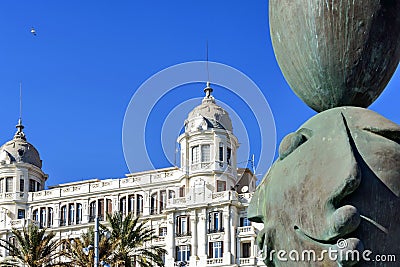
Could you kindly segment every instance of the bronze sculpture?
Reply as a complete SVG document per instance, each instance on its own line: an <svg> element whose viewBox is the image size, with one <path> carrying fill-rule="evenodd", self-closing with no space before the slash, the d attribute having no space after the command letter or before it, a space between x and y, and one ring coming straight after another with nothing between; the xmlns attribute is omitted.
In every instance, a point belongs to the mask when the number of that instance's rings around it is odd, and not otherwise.
<svg viewBox="0 0 400 267"><path fill-rule="evenodd" d="M360 107L368 107L381 93L398 65L400 57L400 0L335 1L271 0L270 5L271 35L276 56L283 73L294 91L306 104L317 111L323 111L310 119L297 131L286 136L279 146L279 156L259 186L251 201L248 213L250 220L265 224L258 237L259 246L264 250L264 261L269 266L389 266L387 262L373 261L373 255L393 255L400 263L400 148L400 126L371 111ZM335 257L330 257L330 252L336 252Z"/></svg>

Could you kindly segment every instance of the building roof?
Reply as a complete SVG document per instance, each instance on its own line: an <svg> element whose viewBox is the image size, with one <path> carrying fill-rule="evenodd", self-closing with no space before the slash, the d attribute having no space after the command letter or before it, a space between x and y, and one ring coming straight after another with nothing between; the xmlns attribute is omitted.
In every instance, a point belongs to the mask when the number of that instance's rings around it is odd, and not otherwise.
<svg viewBox="0 0 400 267"><path fill-rule="evenodd" d="M0 161L6 161L10 163L15 162L19 162L28 163L40 168L42 167L42 162L39 154L36 148L31 144L27 142L25 134L23 131L24 127L22 123L21 119L19 119L16 132L13 139L7 142L0 147Z"/></svg>
<svg viewBox="0 0 400 267"><path fill-rule="evenodd" d="M207 129L213 129L211 128L222 129L232 131L233 129L231 120L228 112L218 105L216 103L215 98L211 94L213 90L210 86L210 82L207 82L207 86L204 90L206 94L202 101L200 105L196 107L190 112L186 121L185 120L186 131L191 131L196 130L199 128L204 130Z"/></svg>

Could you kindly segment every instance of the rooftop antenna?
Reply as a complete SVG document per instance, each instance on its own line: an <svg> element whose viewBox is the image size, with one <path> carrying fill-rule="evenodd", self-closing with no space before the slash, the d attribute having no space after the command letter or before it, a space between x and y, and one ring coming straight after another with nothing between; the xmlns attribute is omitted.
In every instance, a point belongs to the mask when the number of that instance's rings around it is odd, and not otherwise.
<svg viewBox="0 0 400 267"><path fill-rule="evenodd" d="M208 84L210 83L209 72L209 65L208 50L208 41L207 39L206 46L206 66L207 76L207 80Z"/></svg>
<svg viewBox="0 0 400 267"><path fill-rule="evenodd" d="M19 112L19 120L23 121L22 120L22 82L20 82L20 93L19 97L20 102L19 105L20 103Z"/></svg>
<svg viewBox="0 0 400 267"><path fill-rule="evenodd" d="M23 131L24 127L22 124L22 82L20 82L20 101L19 106L20 104L19 115L18 124L16 125L17 131L14 136L15 139L18 138L25 140L27 140L26 139L25 135Z"/></svg>
<svg viewBox="0 0 400 267"><path fill-rule="evenodd" d="M209 61L208 60L208 40L206 43L206 64L207 78L206 89L205 87L204 91L206 94L205 98L203 98L208 100L206 101L212 100L210 101L214 101L211 95L211 94L213 91L213 90L210 86L209 70L208 65Z"/></svg>
<svg viewBox="0 0 400 267"><path fill-rule="evenodd" d="M256 155L252 154L251 164L252 166L252 171L255 176L255 156Z"/></svg>

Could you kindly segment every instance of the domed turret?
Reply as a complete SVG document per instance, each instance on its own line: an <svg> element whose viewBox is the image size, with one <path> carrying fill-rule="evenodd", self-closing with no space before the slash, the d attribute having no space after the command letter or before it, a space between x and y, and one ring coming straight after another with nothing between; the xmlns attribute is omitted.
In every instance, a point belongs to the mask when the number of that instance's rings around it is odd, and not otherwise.
<svg viewBox="0 0 400 267"><path fill-rule="evenodd" d="M193 109L189 114L187 119L185 122L185 132L191 132L201 130L205 130L214 128L227 130L232 132L232 123L230 118L228 112L221 107L216 104L215 99L211 94L213 90L210 85L208 81L205 90L206 95L203 99L201 104Z"/></svg>
<svg viewBox="0 0 400 267"><path fill-rule="evenodd" d="M208 82L204 90L205 94L201 104L194 108L189 114L185 122L185 132L178 137L178 141L180 148L181 167L186 173L188 178L183 185L187 188L194 188L199 184L204 184L210 188L214 192L229 190L234 187L237 181L236 154L239 145L236 137L233 133L232 121L227 111L217 105L215 99L211 94L213 90Z"/></svg>
<svg viewBox="0 0 400 267"><path fill-rule="evenodd" d="M0 147L0 162L4 161L9 164L13 162L19 162L28 163L40 168L42 167L42 162L40 158L39 153L33 145L26 141L26 137L23 131L24 127L22 123L21 119L19 119L16 132L13 139L9 141Z"/></svg>

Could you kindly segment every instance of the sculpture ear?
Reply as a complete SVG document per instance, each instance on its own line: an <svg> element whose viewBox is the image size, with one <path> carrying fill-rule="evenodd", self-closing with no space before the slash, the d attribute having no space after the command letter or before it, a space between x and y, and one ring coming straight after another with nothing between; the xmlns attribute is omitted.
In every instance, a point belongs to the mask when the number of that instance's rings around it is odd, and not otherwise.
<svg viewBox="0 0 400 267"><path fill-rule="evenodd" d="M381 129L369 127L370 128L364 128L363 130L370 132L374 134L379 135L385 138L397 143L398 144L400 144L400 132L399 130L385 129Z"/></svg>
<svg viewBox="0 0 400 267"><path fill-rule="evenodd" d="M291 133L284 138L281 142L279 148L279 159L282 160L285 158L301 145L307 141L311 136L312 135L312 131L308 129L303 128L298 131L293 133Z"/></svg>

